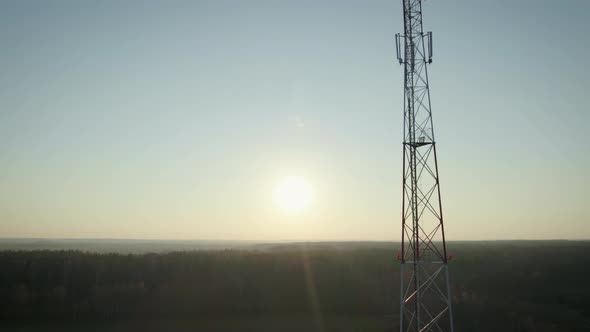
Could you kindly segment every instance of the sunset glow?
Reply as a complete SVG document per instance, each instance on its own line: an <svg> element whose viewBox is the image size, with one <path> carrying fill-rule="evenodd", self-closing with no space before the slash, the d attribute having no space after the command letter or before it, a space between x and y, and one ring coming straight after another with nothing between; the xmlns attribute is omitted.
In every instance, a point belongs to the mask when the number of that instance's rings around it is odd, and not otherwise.
<svg viewBox="0 0 590 332"><path fill-rule="evenodd" d="M274 193L274 198L276 205L286 212L293 213L302 212L308 209L312 203L313 195L313 190L311 185L305 178L298 176L288 176L281 180L276 187Z"/></svg>

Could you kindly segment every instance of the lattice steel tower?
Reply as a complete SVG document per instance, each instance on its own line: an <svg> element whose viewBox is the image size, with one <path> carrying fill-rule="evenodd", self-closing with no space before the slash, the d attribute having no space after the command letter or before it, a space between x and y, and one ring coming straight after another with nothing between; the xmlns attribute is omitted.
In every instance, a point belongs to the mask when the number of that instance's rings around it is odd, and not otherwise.
<svg viewBox="0 0 590 332"><path fill-rule="evenodd" d="M443 222L436 149L433 126L427 67L432 61L432 32L424 33L422 22L422 0L403 0L404 33L396 35L397 56L400 63L404 65L404 122L403 167L402 228L401 268L400 331L454 331L447 263L449 259L447 255Z"/></svg>

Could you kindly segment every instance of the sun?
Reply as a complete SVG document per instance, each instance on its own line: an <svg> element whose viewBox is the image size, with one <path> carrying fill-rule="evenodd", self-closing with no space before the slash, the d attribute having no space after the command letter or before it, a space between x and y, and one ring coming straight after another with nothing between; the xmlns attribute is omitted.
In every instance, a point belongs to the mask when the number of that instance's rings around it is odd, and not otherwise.
<svg viewBox="0 0 590 332"><path fill-rule="evenodd" d="M300 176L287 176L278 183L273 193L275 203L284 211L291 213L297 213L306 211L312 203L313 197L313 189L309 182L304 178Z"/></svg>

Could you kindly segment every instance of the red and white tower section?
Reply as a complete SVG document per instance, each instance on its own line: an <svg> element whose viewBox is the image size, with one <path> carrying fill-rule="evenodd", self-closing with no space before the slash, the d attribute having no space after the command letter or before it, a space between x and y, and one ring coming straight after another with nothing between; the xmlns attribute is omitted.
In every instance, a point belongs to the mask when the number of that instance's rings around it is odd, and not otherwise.
<svg viewBox="0 0 590 332"><path fill-rule="evenodd" d="M404 107L402 211L402 246L399 258L401 262L400 331L404 332L447 331L454 331L449 281L448 262L441 198L436 143L434 134L431 103L428 79L428 66L432 61L432 32L423 32L421 0L403 0L404 32L396 35L397 55L399 62L404 65Z"/></svg>

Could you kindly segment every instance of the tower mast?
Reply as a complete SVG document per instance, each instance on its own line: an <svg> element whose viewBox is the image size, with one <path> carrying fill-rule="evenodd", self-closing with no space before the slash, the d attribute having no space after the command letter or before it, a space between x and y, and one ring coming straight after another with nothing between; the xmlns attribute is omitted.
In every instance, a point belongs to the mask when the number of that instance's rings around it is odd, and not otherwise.
<svg viewBox="0 0 590 332"><path fill-rule="evenodd" d="M448 271L448 257L446 248L436 149L433 126L427 67L432 61L432 32L424 33L422 22L422 0L403 0L404 33L396 35L397 56L400 63L404 65L404 109L402 227L401 263L400 312L400 331L454 331Z"/></svg>

